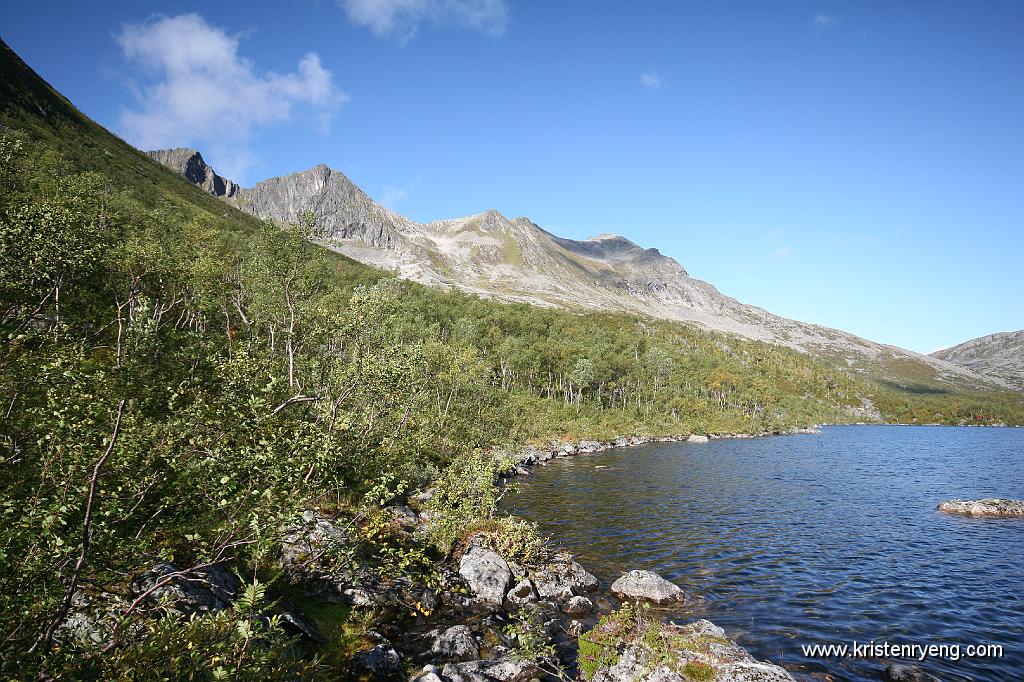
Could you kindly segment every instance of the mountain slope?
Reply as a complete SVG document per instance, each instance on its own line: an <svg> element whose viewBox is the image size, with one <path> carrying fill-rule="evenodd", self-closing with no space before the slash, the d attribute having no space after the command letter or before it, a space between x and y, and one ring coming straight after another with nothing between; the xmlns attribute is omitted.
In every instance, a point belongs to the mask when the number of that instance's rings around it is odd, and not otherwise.
<svg viewBox="0 0 1024 682"><path fill-rule="evenodd" d="M838 330L784 318L724 295L707 282L691 277L679 263L654 249L645 249L621 236L600 235L581 242L550 234L523 216L511 220L496 211L421 224L380 206L347 177L323 164L308 170L263 181L250 188L240 188L225 200L259 217L285 223L296 223L304 211L314 212L326 246L359 261L398 273L401 277L429 285L459 289L487 297L537 305L633 313L658 319L674 320L808 352L880 380L914 390L943 390L951 386L977 388L1010 385L1000 377L978 373L969 367L871 341ZM193 167L202 162L195 150L174 150L175 168L184 167L180 159L191 155ZM149 154L162 162L173 153L162 151Z"/></svg>
<svg viewBox="0 0 1024 682"><path fill-rule="evenodd" d="M982 375L998 380L1006 381L1024 392L1024 330L1011 332L997 333L973 339L950 348L934 352L932 356L970 369Z"/></svg>

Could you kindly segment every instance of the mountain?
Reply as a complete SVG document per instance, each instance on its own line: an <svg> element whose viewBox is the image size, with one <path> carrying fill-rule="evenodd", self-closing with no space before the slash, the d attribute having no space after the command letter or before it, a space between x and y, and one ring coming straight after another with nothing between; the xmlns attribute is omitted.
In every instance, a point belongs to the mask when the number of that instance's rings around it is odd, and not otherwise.
<svg viewBox="0 0 1024 682"><path fill-rule="evenodd" d="M1017 389L1024 391L1024 330L997 333L973 339L947 349L932 352L931 356L970 369L979 374L1009 383Z"/></svg>
<svg viewBox="0 0 1024 682"><path fill-rule="evenodd" d="M644 248L621 236L604 234L582 241L560 238L524 217L510 219L495 210L460 218L419 223L379 205L342 173L322 164L304 171L266 180L250 188L236 188L230 195L208 184L212 169L195 174L209 191L260 218L296 224L305 210L314 212L324 245L363 263L390 270L401 277L433 286L457 289L500 300L569 308L626 312L654 318L681 321L712 330L782 345L819 356L880 380L911 389L939 390L952 385L976 388L1011 385L1000 377L979 373L972 368L865 339L846 332L784 318L726 296L710 284L690 276L682 265L653 248ZM151 157L174 169L207 168L198 151L181 149L150 152Z"/></svg>
<svg viewBox="0 0 1024 682"><path fill-rule="evenodd" d="M211 195L229 198L235 195L239 188L237 184L218 175L203 159L197 151L183 148L160 150L148 152L149 156L165 166L184 176L188 181L198 186Z"/></svg>

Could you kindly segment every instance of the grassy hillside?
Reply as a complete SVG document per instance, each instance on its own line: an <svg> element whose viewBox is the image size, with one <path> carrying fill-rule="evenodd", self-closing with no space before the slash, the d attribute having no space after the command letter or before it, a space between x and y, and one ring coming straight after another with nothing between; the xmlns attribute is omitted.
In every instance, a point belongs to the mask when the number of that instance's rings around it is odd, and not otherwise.
<svg viewBox="0 0 1024 682"><path fill-rule="evenodd" d="M297 600L278 568L282 529L308 508L347 521L346 547L336 559L380 576L414 575L426 583L453 541L493 513L491 486L500 462L485 452L551 436L770 430L854 418L852 409L872 400L896 419L912 413L954 421L983 409L986 420L1020 418L1020 404L1011 397L918 395L883 389L800 353L627 316L587 315L496 303L397 281L311 244L312 223L284 228L260 223L196 189L88 120L3 46L0 56L0 410L0 655L5 675L15 678L260 677L264 679L337 678L347 640L338 632L329 652L298 649L279 627L254 615L273 611L272 599ZM162 561L188 571L214 563L227 565L251 582L247 596L224 614L194 621L155 620L131 606L112 639L97 646L63 637L60 628L79 599L126 594L132 577ZM419 486L440 485L433 537L395 535L381 519L380 506ZM323 622L347 622L346 634L374 624L334 611ZM520 541L528 528L498 525Z"/></svg>

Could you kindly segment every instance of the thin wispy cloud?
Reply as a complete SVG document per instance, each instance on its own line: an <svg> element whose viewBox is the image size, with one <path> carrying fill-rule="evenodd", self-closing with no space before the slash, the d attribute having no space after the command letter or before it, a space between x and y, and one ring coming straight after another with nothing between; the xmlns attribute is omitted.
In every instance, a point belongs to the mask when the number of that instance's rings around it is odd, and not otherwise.
<svg viewBox="0 0 1024 682"><path fill-rule="evenodd" d="M424 24L440 27L458 28L474 30L487 35L498 36L503 34L507 26L509 11L505 0L336 0L351 21L369 29L378 36L394 36L404 42L410 41Z"/></svg>
<svg viewBox="0 0 1024 682"><path fill-rule="evenodd" d="M397 205L407 199L416 189L422 180L422 175L417 175L411 182L403 186L395 185L387 185L383 186L380 198L380 203L385 206L393 210L397 208Z"/></svg>
<svg viewBox="0 0 1024 682"><path fill-rule="evenodd" d="M832 15L828 15L820 12L815 14L812 21L812 26L817 30L824 30L835 26L838 22L838 18Z"/></svg>
<svg viewBox="0 0 1024 682"><path fill-rule="evenodd" d="M138 70L137 107L125 110L120 117L120 132L129 142L142 149L182 146L197 147L215 157L217 171L239 181L254 160L247 143L258 128L292 120L301 112L322 132L328 131L332 115L349 97L335 86L332 73L325 68L314 51L304 55L291 73L260 72L252 62L239 55L239 38L207 23L199 14L191 13L123 26L115 37L127 62Z"/></svg>
<svg viewBox="0 0 1024 682"><path fill-rule="evenodd" d="M789 246L783 246L774 250L772 255L776 258L784 258L789 256L793 254L793 249Z"/></svg>
<svg viewBox="0 0 1024 682"><path fill-rule="evenodd" d="M662 89L665 85L664 79L658 74L654 72L645 72L640 75L640 81L642 86L651 91L657 91Z"/></svg>

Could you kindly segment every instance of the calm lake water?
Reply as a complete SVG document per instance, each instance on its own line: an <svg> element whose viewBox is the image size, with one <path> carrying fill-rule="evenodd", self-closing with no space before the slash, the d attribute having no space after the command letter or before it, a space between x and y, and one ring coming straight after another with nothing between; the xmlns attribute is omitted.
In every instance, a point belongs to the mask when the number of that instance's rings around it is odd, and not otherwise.
<svg viewBox="0 0 1024 682"><path fill-rule="evenodd" d="M884 667L895 659L813 659L803 656L800 644L868 642L931 644L1003 644L1004 658L923 661L922 667L943 679L1004 680L1024 679L1024 519L969 519L936 512L937 502L952 497L1024 497L1024 429L872 426L825 427L822 434L714 441L707 444L668 443L613 450L556 462L516 481L519 490L504 500L505 509L534 520L608 585L624 571L641 568L656 571L704 600L699 610L681 616L708 617L756 655L786 666L800 679L879 680Z"/></svg>

